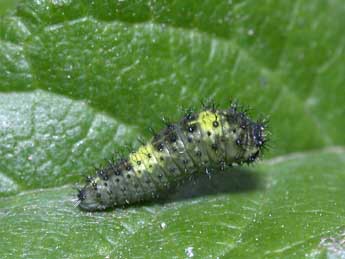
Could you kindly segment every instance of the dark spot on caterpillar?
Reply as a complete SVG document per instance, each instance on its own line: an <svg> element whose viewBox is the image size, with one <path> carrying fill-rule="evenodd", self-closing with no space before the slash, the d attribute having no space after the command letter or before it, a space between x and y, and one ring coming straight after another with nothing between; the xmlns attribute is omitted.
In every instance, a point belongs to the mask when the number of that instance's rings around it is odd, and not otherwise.
<svg viewBox="0 0 345 259"><path fill-rule="evenodd" d="M102 170L100 171L99 171L98 175L102 180L107 181L109 178L107 174L107 173Z"/></svg>
<svg viewBox="0 0 345 259"><path fill-rule="evenodd" d="M197 119L196 118L195 114L189 113L185 115L185 120L189 121L193 120Z"/></svg>
<svg viewBox="0 0 345 259"><path fill-rule="evenodd" d="M153 140L154 144L156 142L158 142L157 147L158 150L159 148L158 146L162 141L163 140L167 142L173 143L177 141L178 137L176 134L176 127L177 126L169 124L171 125L168 125L166 129L165 129L160 133L155 136Z"/></svg>
<svg viewBox="0 0 345 259"><path fill-rule="evenodd" d="M236 145L241 145L241 140L240 139L236 139Z"/></svg>
<svg viewBox="0 0 345 259"><path fill-rule="evenodd" d="M108 165L96 171L96 177L88 177L85 185L78 193L79 207L86 211L103 210L111 207L128 205L141 201L147 201L158 198L165 192L185 181L190 180L205 170L207 174L214 171L224 170L225 166L238 165L245 163L251 163L261 156L267 139L266 122L262 121L256 122L247 117L246 113L242 111L235 104L225 110L217 110L215 105L198 113L188 112L178 123L165 122L166 127L159 132L147 143L140 143L144 145L128 156L116 161L110 161ZM209 138L212 134L216 138Z"/></svg>
<svg viewBox="0 0 345 259"><path fill-rule="evenodd" d="M175 127L175 125L169 122L165 123L166 125L166 129L169 130L173 130Z"/></svg>
<svg viewBox="0 0 345 259"><path fill-rule="evenodd" d="M81 191L80 189L77 196L80 201L83 201L84 200L86 195L85 196L86 192L85 189L82 189Z"/></svg>
<svg viewBox="0 0 345 259"><path fill-rule="evenodd" d="M195 124L191 124L193 125L189 125L188 128L188 132L193 133L196 129L197 128Z"/></svg>
<svg viewBox="0 0 345 259"><path fill-rule="evenodd" d="M225 161L220 161L220 170L223 171L224 171L226 165Z"/></svg>
<svg viewBox="0 0 345 259"><path fill-rule="evenodd" d="M174 143L175 142L177 141L177 137L176 134L172 134L170 137L170 142Z"/></svg>
<svg viewBox="0 0 345 259"><path fill-rule="evenodd" d="M264 139L262 133L264 129L264 126L260 124L256 124L255 126L254 124L253 131L253 138L257 147L259 147L263 146L264 142Z"/></svg>
<svg viewBox="0 0 345 259"><path fill-rule="evenodd" d="M93 177L89 176L87 176L86 179L86 183L91 183L93 181Z"/></svg>
<svg viewBox="0 0 345 259"><path fill-rule="evenodd" d="M156 150L160 151L161 152L162 152L164 148L164 144L162 143L156 143L154 146Z"/></svg>
<svg viewBox="0 0 345 259"><path fill-rule="evenodd" d="M256 159L259 155L259 151L257 151L257 152L253 154L248 158L248 162L252 162L256 160Z"/></svg>
<svg viewBox="0 0 345 259"><path fill-rule="evenodd" d="M116 169L115 165L113 161L110 161L108 164L108 165L114 172Z"/></svg>

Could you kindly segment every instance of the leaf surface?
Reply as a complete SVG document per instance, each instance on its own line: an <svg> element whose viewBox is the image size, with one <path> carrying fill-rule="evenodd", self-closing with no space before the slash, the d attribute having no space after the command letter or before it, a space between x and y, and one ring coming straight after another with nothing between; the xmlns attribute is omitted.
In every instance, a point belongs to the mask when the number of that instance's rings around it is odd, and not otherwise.
<svg viewBox="0 0 345 259"><path fill-rule="evenodd" d="M341 130L345 125L345 109L344 38L345 8L341 1L227 1L92 1L70 0L30 1L7 2L1 3L0 37L0 214L2 227L0 231L0 256L6 258L21 257L34 258L55 257L92 258L109 256L113 258L226 258L255 256L271 258L340 256L344 254L343 238L344 228L344 138ZM150 138L148 127L163 128L160 119L163 115L176 122L183 114L182 107L200 107L199 102L212 97L221 108L227 107L231 98L253 108L251 117L270 116L271 147L263 162L254 166L214 175L211 180L202 178L195 184L191 183L170 196L169 201L101 213L83 213L73 207L74 185L93 172L92 167L103 163L103 158L110 158L113 151L123 150L127 143L134 144L137 137Z"/></svg>

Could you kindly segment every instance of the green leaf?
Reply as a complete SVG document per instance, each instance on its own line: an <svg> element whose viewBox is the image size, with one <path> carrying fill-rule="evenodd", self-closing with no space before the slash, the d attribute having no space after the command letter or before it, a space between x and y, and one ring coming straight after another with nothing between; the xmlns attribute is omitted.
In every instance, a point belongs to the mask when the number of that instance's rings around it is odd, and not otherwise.
<svg viewBox="0 0 345 259"><path fill-rule="evenodd" d="M19 0L1 0L0 5L0 15L4 15L7 11L12 9L18 1Z"/></svg>
<svg viewBox="0 0 345 259"><path fill-rule="evenodd" d="M343 25L345 21L345 8L341 1L256 1L252 0L232 1L90 1L73 0L35 1L18 1L17 6L8 1L1 4L0 33L0 188L0 257L5 258L63 258L107 257L114 258L227 258L252 257L270 258L303 257L339 257L344 255L344 152L345 139L341 130L345 125L345 90ZM125 149L126 143L134 144L137 137L150 138L148 127L161 128L160 118L164 116L177 121L183 113L182 107L197 106L206 98L213 98L221 108L227 107L231 98L253 108L252 117L270 115L271 147L263 162L254 166L214 175L211 180L202 177L196 184L189 184L170 196L168 202L150 204L102 213L83 213L73 206L75 195L72 185L83 181L83 176L93 173L92 167L111 157L112 152Z"/></svg>
<svg viewBox="0 0 345 259"><path fill-rule="evenodd" d="M153 204L101 213L84 213L75 208L72 201L74 191L69 187L60 187L26 192L2 199L0 203L1 211L0 215L2 227L0 231L2 254L16 256L25 255L29 258L41 258L48 254L55 258L73 257L80 258L90 257L131 258L170 258L174 256L185 259L187 250L192 250L196 258L214 258L221 257L230 258L253 257L282 258L293 257L300 258L308 254L314 254L323 248L319 244L322 239L331 237L344 228L345 209L343 205L345 173L344 149L332 149L320 152L295 154L276 158L263 163L254 170L241 170L214 175L210 181L207 177L201 179L195 184L187 185L176 194L170 197L170 202L163 204Z"/></svg>

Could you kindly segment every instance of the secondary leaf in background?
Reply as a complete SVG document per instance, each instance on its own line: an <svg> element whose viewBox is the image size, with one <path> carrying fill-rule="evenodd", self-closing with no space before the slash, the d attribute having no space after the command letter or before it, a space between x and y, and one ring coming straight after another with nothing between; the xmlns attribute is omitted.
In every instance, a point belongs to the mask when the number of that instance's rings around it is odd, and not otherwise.
<svg viewBox="0 0 345 259"><path fill-rule="evenodd" d="M101 162L105 158L109 158L116 147L124 145L123 136L129 139L137 134L133 127L118 122L110 117L90 109L85 102L73 101L65 97L58 96L40 91L36 91L32 93L11 93L0 95L0 101L2 108L0 112L1 124L1 131L0 138L1 144L2 166L1 171L24 189L38 187L44 187L59 186L71 182L74 178L79 180L91 172L94 165ZM9 192L5 187L4 191Z"/></svg>

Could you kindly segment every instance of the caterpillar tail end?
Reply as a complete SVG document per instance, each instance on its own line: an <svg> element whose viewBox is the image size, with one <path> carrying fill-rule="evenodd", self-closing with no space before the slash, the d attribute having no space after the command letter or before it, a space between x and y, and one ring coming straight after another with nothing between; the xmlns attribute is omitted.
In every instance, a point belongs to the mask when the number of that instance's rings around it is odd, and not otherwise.
<svg viewBox="0 0 345 259"><path fill-rule="evenodd" d="M80 209L84 211L99 211L104 210L107 208L99 202L99 197L97 197L96 192L95 192L90 189L94 188L88 184L85 187L80 190L79 191L77 195L78 201L74 204Z"/></svg>

